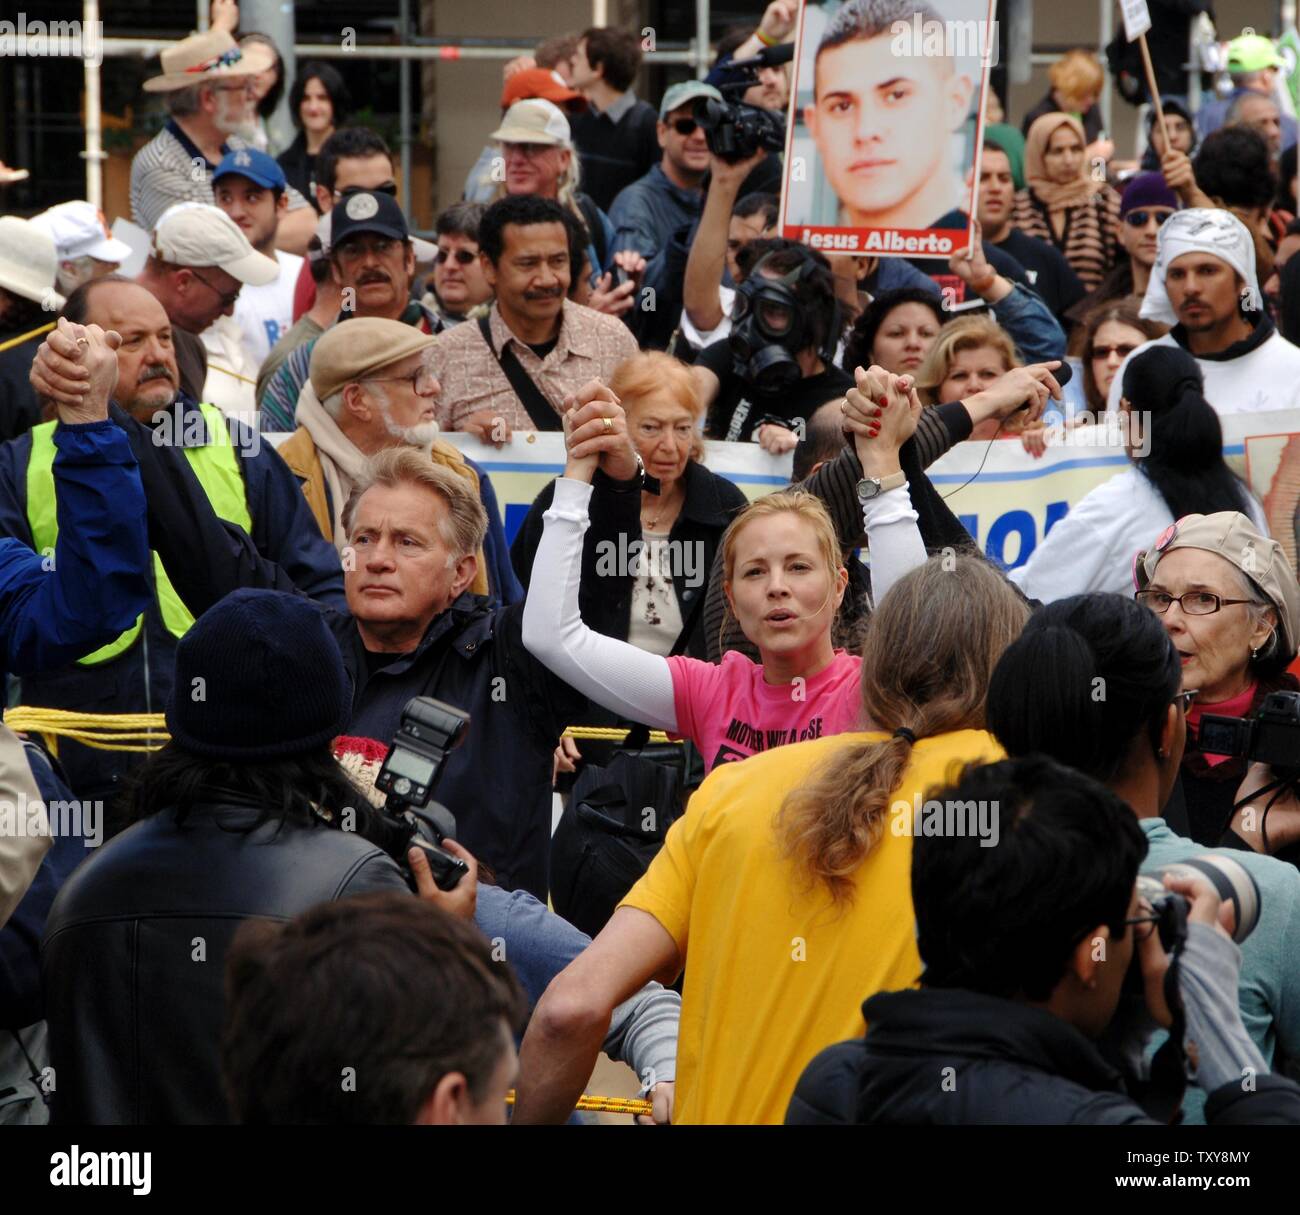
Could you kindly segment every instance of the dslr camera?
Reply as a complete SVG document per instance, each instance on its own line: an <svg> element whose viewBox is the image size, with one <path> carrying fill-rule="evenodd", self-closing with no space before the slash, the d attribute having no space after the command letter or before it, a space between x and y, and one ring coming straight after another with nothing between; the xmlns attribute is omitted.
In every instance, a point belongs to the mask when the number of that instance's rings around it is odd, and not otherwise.
<svg viewBox="0 0 1300 1215"><path fill-rule="evenodd" d="M453 889L468 870L467 864L441 847L445 839L454 839L457 831L454 815L444 806L431 800L448 753L461 742L471 719L468 714L434 698L419 696L408 701L402 713L399 729L374 785L386 795L385 811L396 837L389 851L403 868L407 869L406 850L415 845L426 852L436 885L445 892Z"/></svg>
<svg viewBox="0 0 1300 1215"><path fill-rule="evenodd" d="M1300 692L1276 691L1266 696L1258 714L1252 718L1236 718L1206 714L1201 721L1199 744L1205 753L1238 757L1267 764L1279 778L1291 781L1300 780Z"/></svg>

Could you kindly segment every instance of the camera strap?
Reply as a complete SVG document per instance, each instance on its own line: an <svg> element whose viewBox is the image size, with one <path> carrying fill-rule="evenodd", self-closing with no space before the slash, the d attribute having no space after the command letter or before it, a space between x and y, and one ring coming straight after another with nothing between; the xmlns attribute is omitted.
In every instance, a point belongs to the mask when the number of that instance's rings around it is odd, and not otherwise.
<svg viewBox="0 0 1300 1215"><path fill-rule="evenodd" d="M540 431L557 431L562 429L562 422L558 413L522 366L508 345L498 353L491 335L489 315L478 318L478 326L489 349L500 366L516 396L527 412L536 429Z"/></svg>

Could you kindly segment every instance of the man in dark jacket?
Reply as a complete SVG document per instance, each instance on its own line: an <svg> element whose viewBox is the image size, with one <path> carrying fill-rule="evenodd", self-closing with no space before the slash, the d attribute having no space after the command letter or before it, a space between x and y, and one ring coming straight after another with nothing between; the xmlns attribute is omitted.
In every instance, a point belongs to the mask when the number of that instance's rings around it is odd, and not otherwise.
<svg viewBox="0 0 1300 1215"><path fill-rule="evenodd" d="M376 455L369 489L357 485L343 523L354 555L345 576L347 611L326 609L325 617L338 642L353 686L349 733L388 742L398 729L402 709L413 695L433 695L470 713L474 723L465 742L450 753L437 795L455 813L464 845L493 868L500 886L525 889L544 899L551 820L551 765L559 734L580 714L586 699L545 670L522 645L522 604L500 609L468 591L487 520L481 503L456 475L440 470L415 448L398 447ZM152 447L142 429L121 413L118 422L132 428L134 447L148 467L143 475L151 503L150 538L180 599L196 617L229 592L245 585L297 591L283 571L250 544L240 529L218 518L193 484L194 472L167 448ZM608 429L600 425L599 402L609 399L609 390L593 382L577 394L579 424L589 424L593 451L608 452L608 476L638 498L642 480L623 420ZM59 357L51 355L50 374L61 375ZM66 390L50 383L57 398Z"/></svg>
<svg viewBox="0 0 1300 1215"><path fill-rule="evenodd" d="M73 322L95 323L122 332L115 397L122 408L148 427L151 443L184 451L199 475L194 488L219 514L246 529L265 558L275 562L304 593L323 602L344 603L339 555L317 527L297 482L279 455L254 432L181 394L168 317L159 302L142 286L110 275L76 289L65 308ZM155 591L135 632L94 653L89 646L76 663L23 680L22 703L87 712L160 712L169 692L176 641L187 625L164 581L155 577ZM59 502L42 470L51 440L57 442L58 429L42 426L0 447L0 530L42 551ZM135 753L94 750L68 739L59 756L74 792L83 799L109 801L122 780L139 762ZM54 386L42 377L43 359L33 363L33 383L43 396ZM125 517L124 504L112 503L105 517L118 525ZM65 339L55 334L46 345L52 354Z"/></svg>
<svg viewBox="0 0 1300 1215"><path fill-rule="evenodd" d="M1125 1124L1157 1121L1132 1097L1123 1071L1096 1042L1106 1035L1115 1058L1141 1058L1141 1033L1130 1034L1121 995L1131 963L1139 967L1149 1016L1168 1029L1179 1018L1178 1043L1195 1063L1197 1083L1208 1093L1208 1123L1300 1122L1300 1086L1270 1071L1242 1025L1236 995L1241 954L1220 924L1220 896L1203 875L1166 877L1165 886L1188 900L1186 941L1177 960L1176 989L1182 1009L1172 1012L1165 993L1170 963L1150 908L1140 900L1135 878L1146 851L1146 838L1125 803L1099 783L1041 756L967 769L957 784L904 814L905 829L913 835L912 887L923 972L920 990L880 993L865 1001L866 1039L826 1049L804 1071L787 1115L787 1122L905 1124ZM1147 1093L1148 1102L1175 1111L1181 1098L1181 1060L1174 1060L1175 1091ZM962 830L978 813L981 831Z"/></svg>

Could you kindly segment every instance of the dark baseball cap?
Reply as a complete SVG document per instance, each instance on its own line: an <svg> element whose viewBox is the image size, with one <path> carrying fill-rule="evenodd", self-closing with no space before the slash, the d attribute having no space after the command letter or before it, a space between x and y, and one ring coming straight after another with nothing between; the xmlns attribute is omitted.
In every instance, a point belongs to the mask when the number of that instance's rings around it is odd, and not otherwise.
<svg viewBox="0 0 1300 1215"><path fill-rule="evenodd" d="M330 212L331 220L330 248L335 249L352 235L369 232L404 241L409 240L410 235L406 217L396 199L385 193L365 190L347 191Z"/></svg>

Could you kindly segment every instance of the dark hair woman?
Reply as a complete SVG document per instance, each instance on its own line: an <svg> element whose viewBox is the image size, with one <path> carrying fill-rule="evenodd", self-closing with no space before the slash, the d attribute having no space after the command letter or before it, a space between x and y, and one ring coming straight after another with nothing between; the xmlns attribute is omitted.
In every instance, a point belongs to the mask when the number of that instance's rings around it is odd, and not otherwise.
<svg viewBox="0 0 1300 1215"><path fill-rule="evenodd" d="M1081 361L1083 374L1082 383L1087 407L1094 415L1105 412L1110 384L1123 362L1137 347L1167 332L1167 326L1140 317L1137 301L1121 300L1103 303L1088 313L1083 323L1072 336L1070 354Z"/></svg>
<svg viewBox="0 0 1300 1215"><path fill-rule="evenodd" d="M296 187L319 211L314 186L317 153L326 140L347 122L352 107L350 95L342 76L335 67L325 62L311 61L302 66L290 93L290 111L298 133L292 144L278 159L290 185Z"/></svg>
<svg viewBox="0 0 1300 1215"><path fill-rule="evenodd" d="M1156 345L1129 360L1124 372L1119 425L1132 465L1090 492L1051 531L1026 562L1008 575L1028 596L1045 602L1089 591L1130 592L1133 556L1179 518L1190 513L1245 512L1266 530L1261 508L1224 460L1222 432L1218 415L1205 399L1199 366L1189 354L1175 346Z"/></svg>
<svg viewBox="0 0 1300 1215"><path fill-rule="evenodd" d="M945 322L939 298L923 288L904 287L883 292L873 300L858 318L845 343L841 366L851 375L857 367L879 366L896 375L913 374L919 369Z"/></svg>

